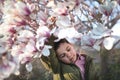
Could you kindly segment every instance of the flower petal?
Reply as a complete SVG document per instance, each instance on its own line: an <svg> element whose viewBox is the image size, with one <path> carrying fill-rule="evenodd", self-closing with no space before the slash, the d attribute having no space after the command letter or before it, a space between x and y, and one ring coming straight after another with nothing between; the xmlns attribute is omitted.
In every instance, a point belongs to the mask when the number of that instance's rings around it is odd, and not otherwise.
<svg viewBox="0 0 120 80"><path fill-rule="evenodd" d="M109 37L107 38L105 38L103 42L105 48L108 50L112 49L113 45L115 41L115 38Z"/></svg>
<svg viewBox="0 0 120 80"><path fill-rule="evenodd" d="M30 72L32 71L32 67L33 68L31 63L27 63L25 66L27 71Z"/></svg>
<svg viewBox="0 0 120 80"><path fill-rule="evenodd" d="M50 54L50 53L49 49L53 47L45 45L42 51L42 54L45 56L49 56Z"/></svg>

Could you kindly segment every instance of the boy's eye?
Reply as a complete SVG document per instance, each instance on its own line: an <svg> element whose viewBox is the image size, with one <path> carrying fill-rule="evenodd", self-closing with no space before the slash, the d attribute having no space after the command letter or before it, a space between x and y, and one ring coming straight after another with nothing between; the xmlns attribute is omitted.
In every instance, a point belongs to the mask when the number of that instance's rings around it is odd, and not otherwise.
<svg viewBox="0 0 120 80"><path fill-rule="evenodd" d="M70 48L68 48L67 51L70 51Z"/></svg>
<svg viewBox="0 0 120 80"><path fill-rule="evenodd" d="M60 55L59 58L61 58L65 57L65 53L64 53Z"/></svg>

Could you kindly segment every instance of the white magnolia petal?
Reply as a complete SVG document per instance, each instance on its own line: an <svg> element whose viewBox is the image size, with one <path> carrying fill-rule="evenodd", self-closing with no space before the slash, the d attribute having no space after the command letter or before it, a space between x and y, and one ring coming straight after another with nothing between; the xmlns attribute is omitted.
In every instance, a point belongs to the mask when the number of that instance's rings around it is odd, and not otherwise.
<svg viewBox="0 0 120 80"><path fill-rule="evenodd" d="M104 33L106 29L102 24L98 24L98 27L94 28L92 31L92 33L99 36L100 35Z"/></svg>
<svg viewBox="0 0 120 80"><path fill-rule="evenodd" d="M50 35L54 34L57 30L57 28L55 27L50 31Z"/></svg>
<svg viewBox="0 0 120 80"><path fill-rule="evenodd" d="M47 37L43 37L39 39L38 39L36 43L36 47L40 52L41 50L41 49L44 45L46 38Z"/></svg>
<svg viewBox="0 0 120 80"><path fill-rule="evenodd" d="M38 14L38 18L41 18L39 19L45 22L47 19L47 17L48 15L42 11L41 10Z"/></svg>
<svg viewBox="0 0 120 80"><path fill-rule="evenodd" d="M67 41L73 44L75 44L77 41L77 39L73 38L66 38Z"/></svg>
<svg viewBox="0 0 120 80"><path fill-rule="evenodd" d="M104 14L107 14L104 12L108 12L106 13L111 14L112 11L114 7L116 7L117 4L116 1L107 0L104 2L105 3L99 6L99 11Z"/></svg>
<svg viewBox="0 0 120 80"><path fill-rule="evenodd" d="M54 7L52 8L56 7L56 6L53 0L51 0L51 2L50 0L46 6L49 7Z"/></svg>
<svg viewBox="0 0 120 80"><path fill-rule="evenodd" d="M57 15L67 14L67 10L66 5L65 3L58 2L56 7L53 8L54 13L59 14Z"/></svg>
<svg viewBox="0 0 120 80"><path fill-rule="evenodd" d="M43 36L44 37L45 36L46 38L49 34L50 36L50 29L46 26L41 26L43 27L39 27L37 30L37 35L41 37Z"/></svg>
<svg viewBox="0 0 120 80"><path fill-rule="evenodd" d="M60 18L58 18L57 22L56 20L56 25L61 28L66 28L71 26L71 23L69 18L68 17L64 17L60 16Z"/></svg>
<svg viewBox="0 0 120 80"><path fill-rule="evenodd" d="M103 42L105 48L108 50L112 49L113 46L115 41L115 38L109 37L107 38L105 38Z"/></svg>
<svg viewBox="0 0 120 80"><path fill-rule="evenodd" d="M82 45L85 46L83 45L88 46L93 46L95 44L96 40L97 39L92 38L89 34L87 35L83 35L81 38L81 45Z"/></svg>
<svg viewBox="0 0 120 80"><path fill-rule="evenodd" d="M27 5L21 1L18 1L15 5L16 9L19 13L21 15L26 15L30 14L30 11Z"/></svg>
<svg viewBox="0 0 120 80"><path fill-rule="evenodd" d="M27 37L25 38L33 37L34 37L34 36L33 32L32 32L28 30L22 30L17 33L19 34L18 38Z"/></svg>
<svg viewBox="0 0 120 80"><path fill-rule="evenodd" d="M11 51L11 55L13 56L17 56L19 51L20 51L21 48L20 45L13 45Z"/></svg>
<svg viewBox="0 0 120 80"><path fill-rule="evenodd" d="M33 68L31 63L27 63L25 66L27 71L30 72L31 72Z"/></svg>
<svg viewBox="0 0 120 80"><path fill-rule="evenodd" d="M74 9L74 8L76 4L76 1L71 1L73 0L70 1L65 3L67 7L68 5L69 9L70 10Z"/></svg>
<svg viewBox="0 0 120 80"><path fill-rule="evenodd" d="M42 54L45 56L49 56L50 54L50 53L49 49L45 48L42 50Z"/></svg>
<svg viewBox="0 0 120 80"><path fill-rule="evenodd" d="M29 41L25 48L26 48L27 53L28 52L32 52L36 50L35 45L36 44Z"/></svg>
<svg viewBox="0 0 120 80"><path fill-rule="evenodd" d="M110 36L112 31L113 30L107 29L108 28L101 24L98 24L98 27L93 28L93 30L89 33L91 37L95 39L99 39L103 37Z"/></svg>
<svg viewBox="0 0 120 80"><path fill-rule="evenodd" d="M49 49L53 47L51 46L45 46L42 51L42 54L45 56L49 56L50 54L50 50Z"/></svg>
<svg viewBox="0 0 120 80"><path fill-rule="evenodd" d="M105 30L104 29L102 26L98 26L98 27L93 28L92 33L97 35L101 35L101 32Z"/></svg>
<svg viewBox="0 0 120 80"><path fill-rule="evenodd" d="M12 74L16 68L16 64L14 62L10 62L10 60L7 65L2 68L3 70L2 69L4 76L9 77L11 73Z"/></svg>
<svg viewBox="0 0 120 80"><path fill-rule="evenodd" d="M75 29L75 28L72 27L72 28L61 29L58 34L59 35L57 35L59 39L66 38L77 38L81 37L82 34L78 33Z"/></svg>

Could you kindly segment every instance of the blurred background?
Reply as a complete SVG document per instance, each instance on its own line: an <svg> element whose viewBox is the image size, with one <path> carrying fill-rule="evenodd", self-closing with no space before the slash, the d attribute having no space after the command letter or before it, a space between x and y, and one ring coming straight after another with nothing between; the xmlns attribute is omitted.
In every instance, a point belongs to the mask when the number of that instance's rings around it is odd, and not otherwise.
<svg viewBox="0 0 120 80"><path fill-rule="evenodd" d="M49 71L45 69L41 63L40 59L34 59L32 62L33 68L32 72L27 72L25 66L26 65L21 65L20 71L20 75L17 76L12 74L9 78L5 79L6 80L53 80L52 76L52 72Z"/></svg>

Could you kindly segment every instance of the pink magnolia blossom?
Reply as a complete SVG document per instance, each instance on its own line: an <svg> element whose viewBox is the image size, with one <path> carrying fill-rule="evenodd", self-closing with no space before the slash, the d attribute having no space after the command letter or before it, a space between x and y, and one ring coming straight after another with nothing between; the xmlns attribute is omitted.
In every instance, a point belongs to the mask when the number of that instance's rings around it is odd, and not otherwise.
<svg viewBox="0 0 120 80"><path fill-rule="evenodd" d="M17 11L18 9L19 14L22 15L26 16L30 15L31 12L30 11L27 5L24 3L20 1L18 1L15 5Z"/></svg>
<svg viewBox="0 0 120 80"><path fill-rule="evenodd" d="M38 37L49 37L50 35L50 29L46 26L41 26L37 29L37 33L36 31Z"/></svg>
<svg viewBox="0 0 120 80"><path fill-rule="evenodd" d="M55 14L62 15L67 15L67 8L65 4L66 3L58 2L56 6L56 4L53 6L52 7ZM50 7L51 7L51 6L50 5Z"/></svg>
<svg viewBox="0 0 120 80"><path fill-rule="evenodd" d="M46 23L47 19L47 15L48 16L45 12L41 11L38 13L38 19L41 18L39 19Z"/></svg>
<svg viewBox="0 0 120 80"><path fill-rule="evenodd" d="M38 38L38 40L36 42L36 46L37 50L41 51L44 47L46 39L46 37L41 37L43 38Z"/></svg>
<svg viewBox="0 0 120 80"><path fill-rule="evenodd" d="M99 8L102 13L107 16L110 16L113 10L113 9L116 5L116 1L110 1L106 0L104 4L102 6L101 4Z"/></svg>

